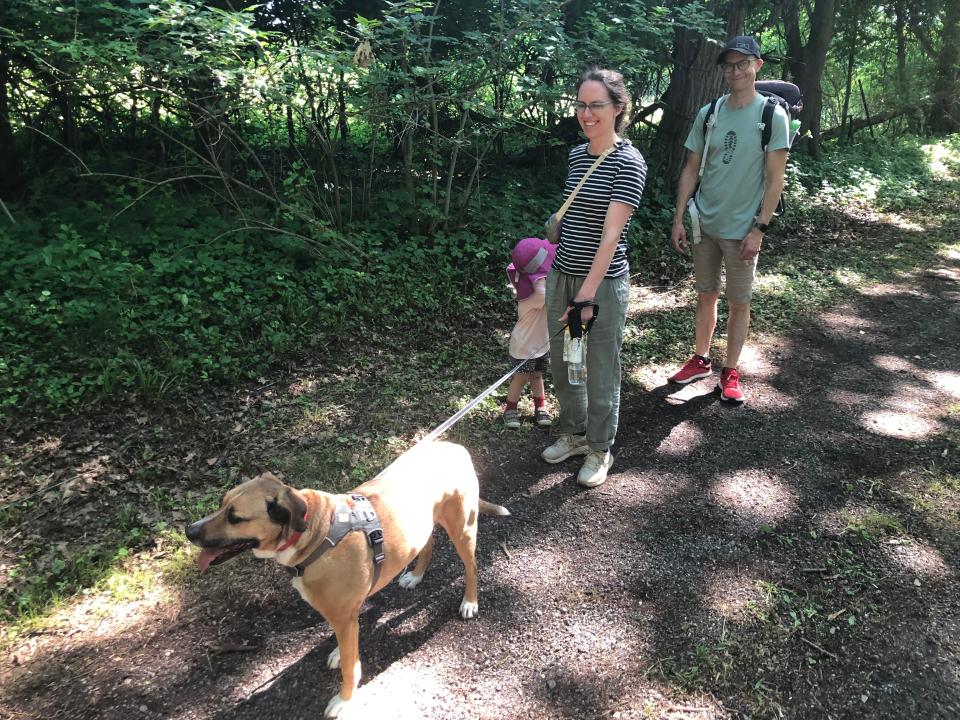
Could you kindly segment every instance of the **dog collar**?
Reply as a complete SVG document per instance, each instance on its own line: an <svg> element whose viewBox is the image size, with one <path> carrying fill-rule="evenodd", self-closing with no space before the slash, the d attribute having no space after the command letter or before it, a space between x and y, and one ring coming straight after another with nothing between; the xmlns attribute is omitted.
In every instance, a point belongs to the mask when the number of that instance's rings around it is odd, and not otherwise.
<svg viewBox="0 0 960 720"><path fill-rule="evenodd" d="M287 541L277 548L276 547L276 552L281 552L293 546L298 541L302 534L302 531L295 531L290 537ZM308 519L308 515L305 514L303 519L305 523Z"/></svg>

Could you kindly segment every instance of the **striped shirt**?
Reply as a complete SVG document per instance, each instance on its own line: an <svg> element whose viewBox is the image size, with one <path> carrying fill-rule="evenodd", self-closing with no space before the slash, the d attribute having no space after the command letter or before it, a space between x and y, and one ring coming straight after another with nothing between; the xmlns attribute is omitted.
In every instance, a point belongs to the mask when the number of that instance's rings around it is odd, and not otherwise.
<svg viewBox="0 0 960 720"><path fill-rule="evenodd" d="M622 140L619 145L590 176L563 217L560 240L554 267L569 275L584 276L588 274L599 246L608 207L612 201L622 202L635 208L639 205L646 178L647 168L643 155L627 140ZM588 154L588 142L573 149L569 156L569 168L565 186L566 199L598 157ZM630 224L629 218L620 235L616 249L605 277L610 278L618 277L629 271L626 237Z"/></svg>

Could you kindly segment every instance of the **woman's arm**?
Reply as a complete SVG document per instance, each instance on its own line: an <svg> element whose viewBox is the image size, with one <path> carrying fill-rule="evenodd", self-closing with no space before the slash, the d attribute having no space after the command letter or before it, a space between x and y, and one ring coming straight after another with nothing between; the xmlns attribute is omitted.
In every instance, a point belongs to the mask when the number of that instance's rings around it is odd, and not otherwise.
<svg viewBox="0 0 960 720"><path fill-rule="evenodd" d="M600 284L604 278L614 255L622 231L634 210L634 206L618 201L612 201L608 207L605 219L600 243L591 265L590 270L574 300L578 302L587 301L592 301ZM586 308L582 312L581 318L584 323L588 322L593 312L592 308ZM566 322L567 313L565 313L560 322Z"/></svg>

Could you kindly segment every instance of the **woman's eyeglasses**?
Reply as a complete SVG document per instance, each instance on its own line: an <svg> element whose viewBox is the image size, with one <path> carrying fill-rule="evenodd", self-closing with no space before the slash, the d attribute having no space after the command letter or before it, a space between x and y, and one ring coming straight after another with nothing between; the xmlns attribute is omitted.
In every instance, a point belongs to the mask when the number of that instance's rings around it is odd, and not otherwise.
<svg viewBox="0 0 960 720"><path fill-rule="evenodd" d="M745 59L735 63L722 63L721 65L723 72L729 74L735 71L744 72L749 68L753 61L750 59Z"/></svg>
<svg viewBox="0 0 960 720"><path fill-rule="evenodd" d="M588 103L585 103L581 101L575 101L573 105L576 112L582 113L588 108L595 113L612 104L612 101L596 101Z"/></svg>

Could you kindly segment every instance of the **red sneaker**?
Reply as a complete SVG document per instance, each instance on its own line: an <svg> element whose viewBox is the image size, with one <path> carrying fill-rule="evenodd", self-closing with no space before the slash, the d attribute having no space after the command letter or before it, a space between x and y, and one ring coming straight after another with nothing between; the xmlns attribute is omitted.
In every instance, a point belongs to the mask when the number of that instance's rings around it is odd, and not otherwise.
<svg viewBox="0 0 960 720"><path fill-rule="evenodd" d="M696 380L710 376L712 372L712 363L709 359L705 361L698 355L694 355L675 373L669 377L669 382L683 385Z"/></svg>
<svg viewBox="0 0 960 720"><path fill-rule="evenodd" d="M716 388L720 391L720 399L733 404L741 404L745 401L746 397L740 384L740 376L737 369L724 367L721 371L720 380Z"/></svg>

